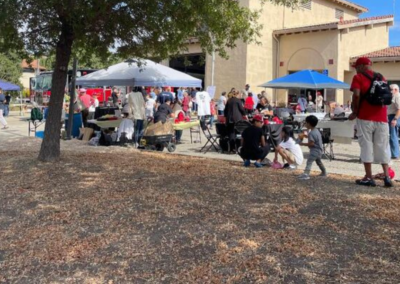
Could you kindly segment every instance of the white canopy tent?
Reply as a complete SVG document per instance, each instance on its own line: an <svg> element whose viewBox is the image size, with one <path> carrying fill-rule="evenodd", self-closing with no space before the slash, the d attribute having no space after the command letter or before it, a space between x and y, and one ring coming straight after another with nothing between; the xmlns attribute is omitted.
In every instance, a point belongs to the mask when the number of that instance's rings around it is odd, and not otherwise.
<svg viewBox="0 0 400 284"><path fill-rule="evenodd" d="M201 80L166 66L154 62L150 60L141 60L142 66L138 65L137 60L129 60L89 74L76 79L76 85L89 86L112 86L116 85L121 86L157 86L162 87L166 86L175 87L202 87L202 82Z"/></svg>

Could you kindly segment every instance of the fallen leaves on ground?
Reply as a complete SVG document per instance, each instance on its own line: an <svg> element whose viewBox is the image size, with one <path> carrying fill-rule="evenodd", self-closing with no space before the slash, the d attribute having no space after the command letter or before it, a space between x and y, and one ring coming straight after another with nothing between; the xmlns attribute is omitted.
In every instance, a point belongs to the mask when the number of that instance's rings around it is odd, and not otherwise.
<svg viewBox="0 0 400 284"><path fill-rule="evenodd" d="M396 283L400 277L400 190L396 189L355 187L352 177L334 176L327 178L314 177L309 181L297 181L294 172L268 169L242 168L238 163L181 156L123 148L103 148L89 147L74 141L63 143L61 161L51 164L41 163L36 160L40 144L36 138L25 143L5 145L0 152L0 282L13 283L212 283Z"/></svg>

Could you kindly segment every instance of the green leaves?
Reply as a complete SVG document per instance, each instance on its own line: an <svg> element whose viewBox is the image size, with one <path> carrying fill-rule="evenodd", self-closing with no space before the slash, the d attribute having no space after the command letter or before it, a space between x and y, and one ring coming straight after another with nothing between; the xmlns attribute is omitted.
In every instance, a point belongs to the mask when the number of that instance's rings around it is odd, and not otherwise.
<svg viewBox="0 0 400 284"><path fill-rule="evenodd" d="M73 37L73 48L74 52L88 58L94 54L104 62L110 57L110 51L116 52L121 58L136 57L150 57L165 58L180 53L186 49L186 40L195 36L200 43L204 51L210 53L213 49L213 44L219 55L226 56L226 49L235 47L238 40L249 42L257 42L261 27L257 22L260 11L251 11L239 3L243 1L227 0L129 0L123 1L107 0L0 0L0 20L0 50L6 50L10 48L27 51L36 56L52 53L58 41L62 25L70 27ZM269 1L284 5L293 5L301 0L250 0L264 2Z"/></svg>
<svg viewBox="0 0 400 284"><path fill-rule="evenodd" d="M7 53L0 53L0 79L16 84L20 86L21 86L21 84L19 80L22 74L21 65L21 59L14 53L11 52Z"/></svg>

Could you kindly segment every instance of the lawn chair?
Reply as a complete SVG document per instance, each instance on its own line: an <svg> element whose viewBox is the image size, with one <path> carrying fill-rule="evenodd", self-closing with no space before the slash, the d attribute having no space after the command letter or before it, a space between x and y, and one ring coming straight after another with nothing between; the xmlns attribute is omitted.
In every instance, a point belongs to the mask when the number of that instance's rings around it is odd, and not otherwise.
<svg viewBox="0 0 400 284"><path fill-rule="evenodd" d="M238 122L237 122L234 127L235 127L236 136L235 147L236 152L238 152L238 144L240 147L241 142L242 134L244 130L251 126L251 123L248 121L243 120Z"/></svg>
<svg viewBox="0 0 400 284"><path fill-rule="evenodd" d="M190 133L191 145L193 142L194 141L194 143L198 143L197 142L201 143L201 132L200 127L198 124L197 126L191 127L190 129ZM194 140L193 140L193 136L196 139ZM196 138L197 136L197 140Z"/></svg>
<svg viewBox="0 0 400 284"><path fill-rule="evenodd" d="M202 119L200 121L200 127L203 133L207 140L205 144L201 149L200 152L203 152L204 149L204 154L205 154L212 148L214 148L217 152L221 152L221 150L218 144L217 138L218 139L221 137L217 134L212 134L206 124L206 120Z"/></svg>
<svg viewBox="0 0 400 284"><path fill-rule="evenodd" d="M229 136L227 132L227 127L225 123L217 123L215 124L216 130L216 132L219 138L219 147L220 147L222 152L230 153L231 150Z"/></svg>
<svg viewBox="0 0 400 284"><path fill-rule="evenodd" d="M322 128L324 129L320 129L321 134L322 138L323 148L323 155L331 161L335 159L333 148L333 145L334 139L331 139L331 129L327 128Z"/></svg>

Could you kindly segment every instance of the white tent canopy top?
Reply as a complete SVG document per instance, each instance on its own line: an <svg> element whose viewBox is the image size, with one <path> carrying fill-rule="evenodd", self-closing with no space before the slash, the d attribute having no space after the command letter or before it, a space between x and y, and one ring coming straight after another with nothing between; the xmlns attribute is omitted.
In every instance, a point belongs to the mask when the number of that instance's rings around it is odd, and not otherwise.
<svg viewBox="0 0 400 284"><path fill-rule="evenodd" d="M137 60L129 60L89 74L76 79L76 85L89 86L111 86L115 85L122 86L157 86L162 87L166 86L175 87L202 87L202 82L201 80L171 68L146 59L139 60L143 64L138 67Z"/></svg>

